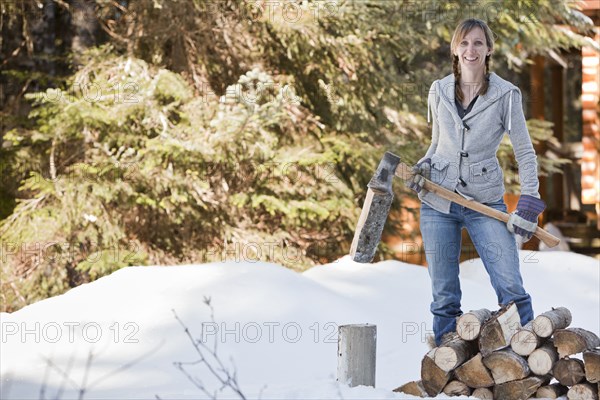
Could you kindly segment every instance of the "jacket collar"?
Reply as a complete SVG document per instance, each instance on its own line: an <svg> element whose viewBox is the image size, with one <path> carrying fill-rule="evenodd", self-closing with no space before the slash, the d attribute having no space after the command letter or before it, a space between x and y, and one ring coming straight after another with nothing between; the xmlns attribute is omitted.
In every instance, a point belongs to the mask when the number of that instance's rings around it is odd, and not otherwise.
<svg viewBox="0 0 600 400"><path fill-rule="evenodd" d="M496 74L492 72L490 75L490 82L488 90L486 94L480 95L472 109L464 118L465 121L475 116L502 98L509 91L517 89L513 84L501 78ZM462 120L457 113L455 102L455 78L453 74L450 74L439 81L440 99L448 109L457 124L462 124Z"/></svg>

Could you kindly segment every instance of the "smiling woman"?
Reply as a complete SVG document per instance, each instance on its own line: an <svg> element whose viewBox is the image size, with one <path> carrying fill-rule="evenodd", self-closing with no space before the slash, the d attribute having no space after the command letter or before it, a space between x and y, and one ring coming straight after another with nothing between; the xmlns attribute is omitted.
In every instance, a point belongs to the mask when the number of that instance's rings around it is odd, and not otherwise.
<svg viewBox="0 0 600 400"><path fill-rule="evenodd" d="M453 68L454 74L460 76L459 84L457 85L456 96L457 102L466 108L481 90L481 93L485 93L489 86L489 80L483 78L489 75L489 63L494 45L493 34L488 26L479 24L473 20L468 20L469 22L464 23L456 31L451 42L451 50L453 54Z"/></svg>
<svg viewBox="0 0 600 400"><path fill-rule="evenodd" d="M519 88L490 71L489 65L494 46L493 33L484 21L470 18L460 23L454 33L450 46L454 73L434 82L429 92L428 105L432 118L432 142L425 155L413 169L415 177L410 185L418 194L422 201L420 225L432 284L433 300L431 307L436 345L440 345L444 335L456 330L456 318L461 315L461 293L458 268L461 248L461 230L466 228L488 272L500 306L513 302L517 305L522 325L534 318L530 295L525 291L520 271L516 234L528 241L536 229L538 215L545 209L545 203L539 198L536 156L525 121ZM522 192L515 212L511 214L508 225L441 198L423 189L423 176L469 200L474 200L504 212L508 209L502 198L505 191L503 175L497 156L498 149L505 132L509 135L518 165ZM498 250L490 253L490 247Z"/></svg>

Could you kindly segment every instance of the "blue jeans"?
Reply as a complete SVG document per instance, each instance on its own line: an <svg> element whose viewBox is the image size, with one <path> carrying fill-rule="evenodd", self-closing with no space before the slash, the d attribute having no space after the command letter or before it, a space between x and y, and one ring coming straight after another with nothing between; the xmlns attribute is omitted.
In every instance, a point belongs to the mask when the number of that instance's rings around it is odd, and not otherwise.
<svg viewBox="0 0 600 400"><path fill-rule="evenodd" d="M499 305L503 306L514 300L518 309L522 326L534 318L530 295L524 289L520 269L517 244L514 235L508 231L504 223L452 202L449 215L439 212L422 202L420 221L420 225L432 286L433 300L431 307L436 345L440 344L443 334L456 330L456 318L461 315L461 293L459 277L459 261L461 246L461 229L466 228L485 267L497 296ZM498 202L485 204L495 209L506 212L506 206L501 198Z"/></svg>

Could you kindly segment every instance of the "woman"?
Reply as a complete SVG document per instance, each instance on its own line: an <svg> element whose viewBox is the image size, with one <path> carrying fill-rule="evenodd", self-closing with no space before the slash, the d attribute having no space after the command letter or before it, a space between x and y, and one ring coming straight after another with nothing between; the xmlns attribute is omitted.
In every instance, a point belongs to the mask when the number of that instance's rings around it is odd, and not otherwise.
<svg viewBox="0 0 600 400"><path fill-rule="evenodd" d="M529 240L536 228L538 215L546 208L538 193L537 163L534 149L526 126L519 89L489 70L489 62L494 48L493 33L484 21L469 18L458 25L451 40L451 55L453 59L453 73L431 84L428 101L428 121L432 120L432 140L428 151L414 168L416 174L410 185L422 201L420 226L432 284L433 300L431 308L436 346L440 345L444 334L455 331L457 317L462 314L459 275L459 263L462 228L466 228L486 269L501 306L515 301L523 325L533 319L532 299L524 289L519 267L518 249L515 234ZM441 198L423 189L423 176L465 197L505 212L503 175L496 154L504 133L508 134L512 143L519 171L521 194L516 210L506 224Z"/></svg>

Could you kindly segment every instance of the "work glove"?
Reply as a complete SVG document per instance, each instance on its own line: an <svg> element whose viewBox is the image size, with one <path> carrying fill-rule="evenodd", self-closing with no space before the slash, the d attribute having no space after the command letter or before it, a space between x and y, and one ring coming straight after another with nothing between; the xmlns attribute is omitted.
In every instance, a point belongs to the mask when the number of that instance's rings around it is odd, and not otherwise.
<svg viewBox="0 0 600 400"><path fill-rule="evenodd" d="M510 214L509 219L507 223L507 227L509 231L523 237L525 242L531 239L537 227L538 216L542 213L546 206L543 200L527 195L521 195L518 202L516 210Z"/></svg>
<svg viewBox="0 0 600 400"><path fill-rule="evenodd" d="M408 187L420 195L423 190L425 192L424 187L425 179L431 179L431 160L429 157L412 167L413 177L407 181Z"/></svg>

